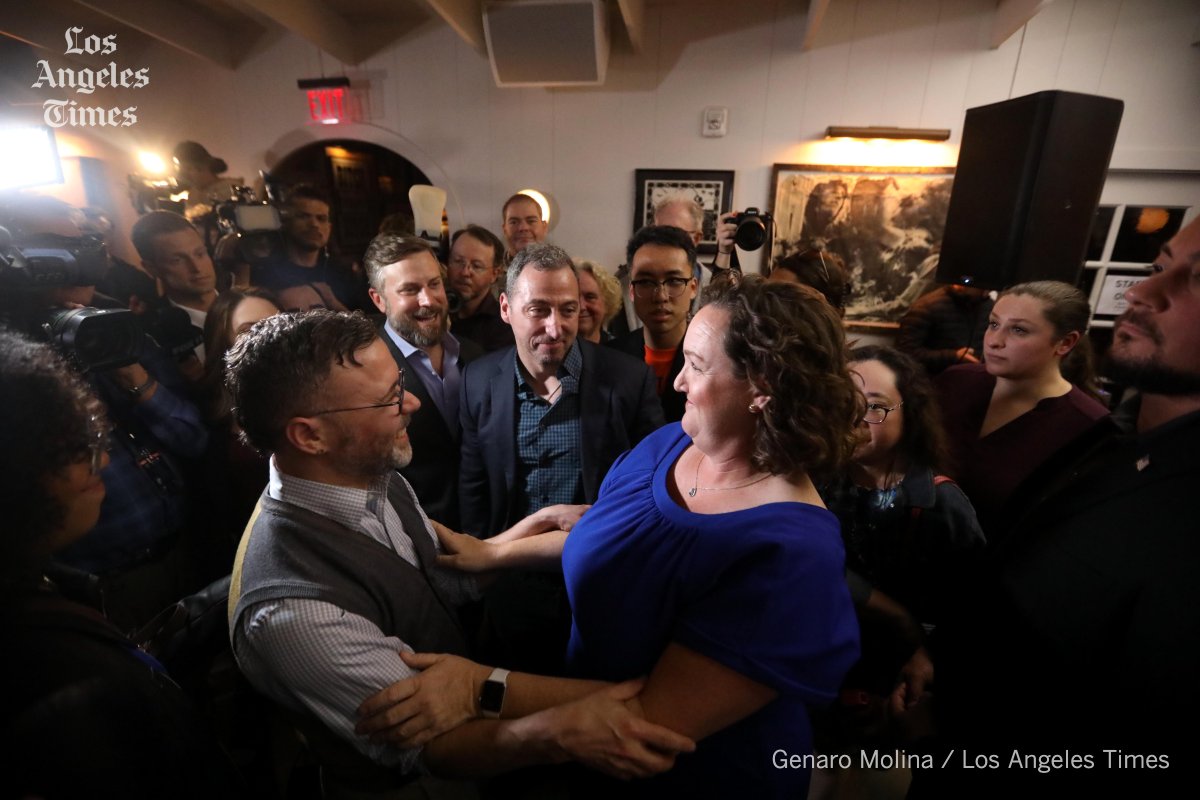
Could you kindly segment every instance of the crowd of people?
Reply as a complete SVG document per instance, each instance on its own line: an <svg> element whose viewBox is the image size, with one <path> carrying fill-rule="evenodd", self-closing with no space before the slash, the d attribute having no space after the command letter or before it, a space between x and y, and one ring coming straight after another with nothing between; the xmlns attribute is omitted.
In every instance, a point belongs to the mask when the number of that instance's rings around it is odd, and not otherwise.
<svg viewBox="0 0 1200 800"><path fill-rule="evenodd" d="M1198 472L1191 445L1200 436L1200 221L1191 221L1129 292L1103 372L1133 390L1111 413L1096 391L1086 327L1089 307L1078 288L1047 280L1007 287L995 300L962 289L939 290L913 312L956 317L959 330L943 343L907 332L906 350L848 343L842 318L850 280L840 257L814 246L773 263L765 277L723 268L733 247L733 222L718 224L718 259L705 265L697 252L704 213L687 197L668 197L629 242L618 270L573 257L550 241L539 206L527 195L514 195L501 208L501 235L471 223L445 245L403 232L381 232L352 264L328 256L334 204L320 190L295 186L284 202L280 247L252 264L219 270L201 231L183 216L160 210L142 215L130 233L143 265L115 265L87 294L43 289L30 303L129 308L144 331L133 363L86 371L21 330L0 329L0 403L6 419L0 589L11 676L3 721L6 795L284 796L278 745L241 758L201 689L173 681L180 652L162 646L197 603L176 601L194 591L219 598L215 648L184 648L184 661L231 653L246 690L261 702L262 728L300 740L319 768L323 797L805 796L821 757L865 748L903 751L945 765L955 752L1090 755L1094 767L1049 776L1038 770L913 769L910 797L977 796L1031 782L1108 782L1112 750L1129 757L1139 782L1177 765L1196 738L1170 722L1197 711L1196 526L1185 504ZM182 173L196 187L219 186L223 164L193 142L176 151Z"/></svg>

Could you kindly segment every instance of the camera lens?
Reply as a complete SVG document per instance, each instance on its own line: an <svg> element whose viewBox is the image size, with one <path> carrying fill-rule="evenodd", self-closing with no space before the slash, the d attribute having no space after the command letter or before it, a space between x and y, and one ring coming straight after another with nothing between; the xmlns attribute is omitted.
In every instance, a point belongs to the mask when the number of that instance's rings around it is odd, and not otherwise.
<svg viewBox="0 0 1200 800"><path fill-rule="evenodd" d="M124 309L101 310L88 307L76 309L58 310L51 313L42 325L46 338L62 353L84 371L100 371L130 364L137 360L140 349L141 335L131 313Z"/></svg>
<svg viewBox="0 0 1200 800"><path fill-rule="evenodd" d="M749 251L756 250L762 247L766 240L767 234L766 226L758 216L751 216L743 219L739 224L735 233L735 244L741 249Z"/></svg>

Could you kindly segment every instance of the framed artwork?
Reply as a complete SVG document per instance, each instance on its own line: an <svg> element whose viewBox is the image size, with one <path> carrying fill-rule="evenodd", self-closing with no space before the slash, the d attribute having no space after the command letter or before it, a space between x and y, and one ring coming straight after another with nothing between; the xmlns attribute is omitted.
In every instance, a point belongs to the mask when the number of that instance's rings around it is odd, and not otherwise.
<svg viewBox="0 0 1200 800"><path fill-rule="evenodd" d="M774 221L770 256L771 260L812 247L838 254L846 264L850 285L845 321L865 327L898 327L899 319L916 299L934 286L938 254L943 237L953 178L954 167L866 167L822 165L775 164L773 174L771 206Z"/></svg>
<svg viewBox="0 0 1200 800"><path fill-rule="evenodd" d="M718 218L732 208L733 171L713 170L671 170L639 169L635 172L635 210L633 228L635 232L642 227L653 223L654 207L664 200L676 197L694 200L704 211L703 238L698 248L700 253L711 254L716 252L716 226Z"/></svg>

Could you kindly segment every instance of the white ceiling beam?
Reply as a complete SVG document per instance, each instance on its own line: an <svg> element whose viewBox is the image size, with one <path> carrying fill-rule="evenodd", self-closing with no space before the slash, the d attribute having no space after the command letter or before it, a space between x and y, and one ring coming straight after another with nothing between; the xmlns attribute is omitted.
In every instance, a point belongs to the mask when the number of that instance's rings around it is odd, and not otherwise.
<svg viewBox="0 0 1200 800"><path fill-rule="evenodd" d="M236 52L231 42L235 40L233 33L224 29L189 6L175 0L156 0L152 4L140 0L75 0L78 4L91 9L177 49L227 69L235 69L242 53Z"/></svg>
<svg viewBox="0 0 1200 800"><path fill-rule="evenodd" d="M815 46L816 38L825 15L832 0L809 0L809 4L803 37L801 43L801 51L808 51Z"/></svg>
<svg viewBox="0 0 1200 800"><path fill-rule="evenodd" d="M643 46L644 36L645 5L644 0L618 0L617 4L631 45L634 52L640 52Z"/></svg>
<svg viewBox="0 0 1200 800"><path fill-rule="evenodd" d="M319 0L240 0L302 38L314 44L344 63L354 65L360 64L367 54L360 51L359 42L361 37L347 21L326 3Z"/></svg>
<svg viewBox="0 0 1200 800"><path fill-rule="evenodd" d="M424 0L425 4L450 26L465 43L481 53L486 53L486 42L483 24L482 0Z"/></svg>
<svg viewBox="0 0 1200 800"><path fill-rule="evenodd" d="M990 49L997 49L1010 37L1054 0L998 0L993 17L993 23L990 44Z"/></svg>

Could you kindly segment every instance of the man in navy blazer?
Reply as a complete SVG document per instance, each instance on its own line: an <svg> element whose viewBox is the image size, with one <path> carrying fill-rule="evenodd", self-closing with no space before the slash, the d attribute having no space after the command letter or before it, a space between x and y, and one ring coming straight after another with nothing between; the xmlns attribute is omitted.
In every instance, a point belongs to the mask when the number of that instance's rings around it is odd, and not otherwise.
<svg viewBox="0 0 1200 800"><path fill-rule="evenodd" d="M459 526L458 479L460 435L458 417L462 368L484 351L472 341L456 339L449 331L449 305L445 287L445 271L436 258L432 246L420 238L381 234L371 242L364 257L371 299L386 318L380 324L380 335L403 373L404 390L419 399L420 407L414 412L406 430L414 453L410 464L399 471L409 482L428 516L456 530Z"/></svg>
<svg viewBox="0 0 1200 800"><path fill-rule="evenodd" d="M567 253L552 245L534 244L519 253L508 269L505 292L500 295L501 317L513 327L517 346L493 352L472 363L464 374L460 407L462 440L459 496L463 530L487 538L509 527L508 521L555 503L594 503L604 476L615 459L664 423L653 374L642 360L577 339L579 300L578 272ZM570 621L560 577L552 586L540 576L516 576L500 578L488 591L488 617L504 652L495 651L499 659L525 670L560 668ZM523 618L510 627L505 617ZM546 618L523 624L544 614Z"/></svg>

